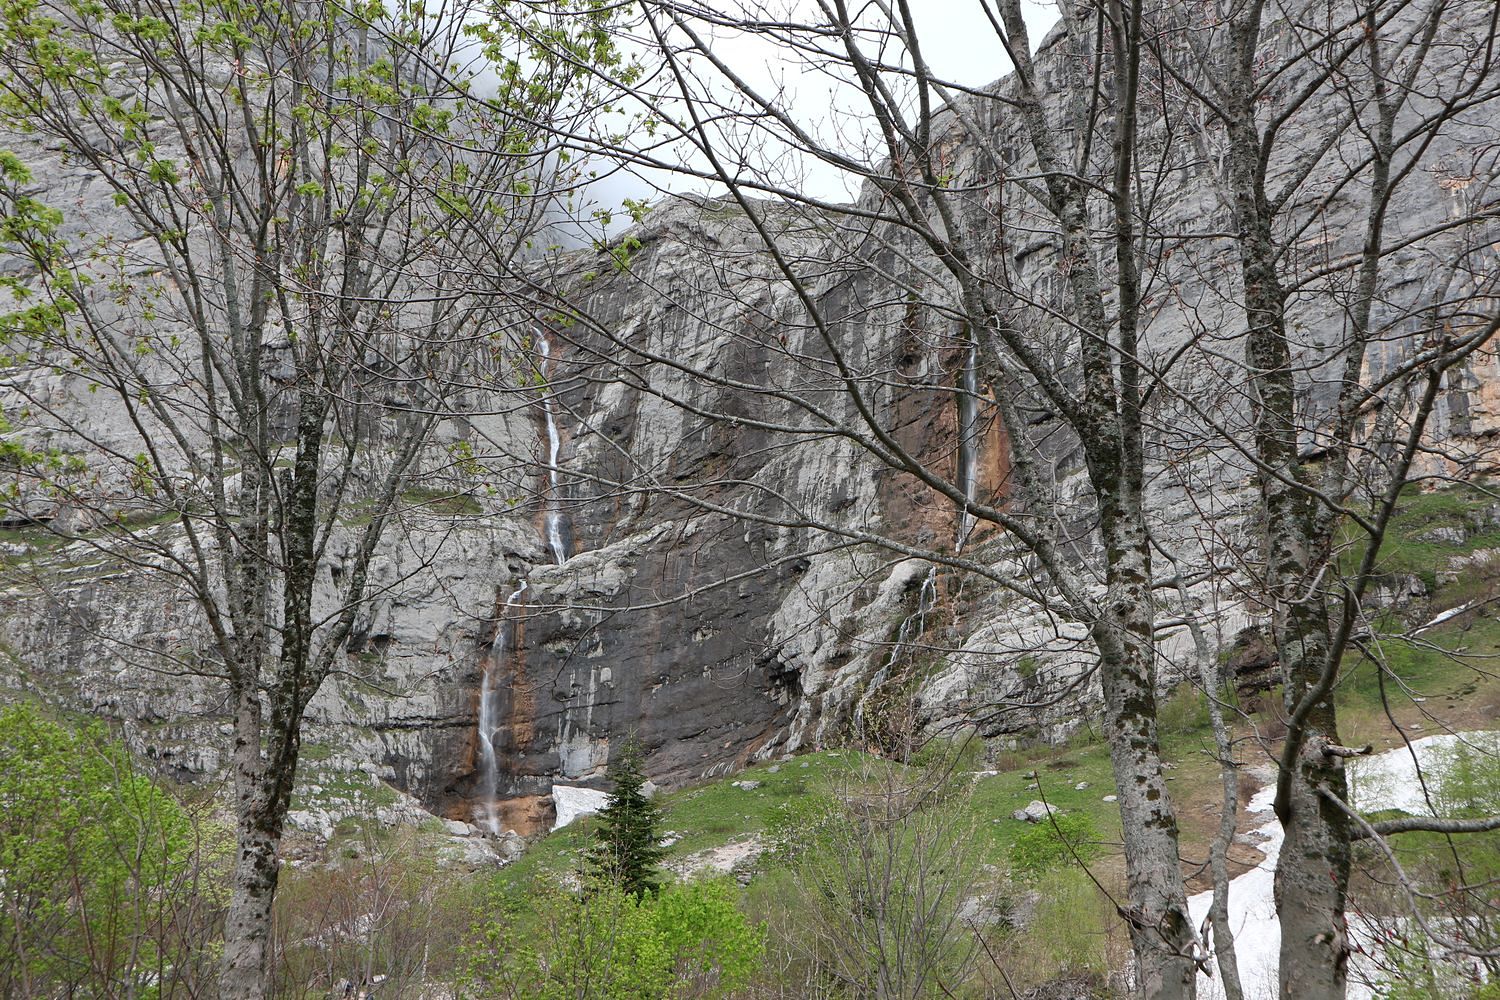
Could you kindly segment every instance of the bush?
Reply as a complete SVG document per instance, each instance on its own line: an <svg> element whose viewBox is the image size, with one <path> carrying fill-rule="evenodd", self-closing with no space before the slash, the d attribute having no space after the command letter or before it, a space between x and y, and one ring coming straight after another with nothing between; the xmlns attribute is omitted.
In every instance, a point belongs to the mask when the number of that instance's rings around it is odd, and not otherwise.
<svg viewBox="0 0 1500 1000"><path fill-rule="evenodd" d="M441 855L448 840L441 831L406 828L387 830L372 820L319 864L284 868L275 901L273 997L339 996L341 981L359 983L376 975L384 976L378 995L383 1000L422 996L432 981L458 974L453 957L487 901L482 890L469 880L443 878ZM346 818L344 822L356 827L359 821Z"/></svg>
<svg viewBox="0 0 1500 1000"><path fill-rule="evenodd" d="M775 931L771 947L782 996L871 995L872 984L879 984L880 995L927 999L968 980L973 970L978 944L963 919L965 905L985 897L984 880L977 861L968 781L952 783L947 765L925 774L874 762L841 775L826 791L783 806L768 823L767 871L751 891Z"/></svg>
<svg viewBox="0 0 1500 1000"><path fill-rule="evenodd" d="M1055 814L1048 820L1044 820L1017 836L1011 854L1011 866L1013 873L1024 878L1036 878L1044 873L1091 860L1100 853L1100 836L1090 817L1082 814Z"/></svg>
<svg viewBox="0 0 1500 1000"><path fill-rule="evenodd" d="M194 938L211 925L212 896L196 884L198 848L195 826L179 804L136 770L127 752L97 724L75 731L43 718L35 708L23 705L0 710L0 931L0 996L100 995L166 995L194 991L191 978L200 974L205 942Z"/></svg>
<svg viewBox="0 0 1500 1000"><path fill-rule="evenodd" d="M1159 730L1164 733L1182 735L1190 734L1207 728L1210 722L1209 704L1203 692L1189 682L1180 685L1166 698L1159 703L1157 717Z"/></svg>
<svg viewBox="0 0 1500 1000"><path fill-rule="evenodd" d="M691 997L703 1000L724 997L745 986L759 965L764 949L763 930L751 925L735 904L735 891L729 882L712 880L673 885L654 895L637 896L617 886L603 885L582 896L561 892L528 900L531 908L484 929L480 946L470 957L469 995L516 1000L680 1000Z"/></svg>
<svg viewBox="0 0 1500 1000"><path fill-rule="evenodd" d="M764 928L753 926L736 906L737 893L733 882L725 878L673 885L645 905L673 963L673 983L690 988L686 993L672 992L673 996L713 997L726 995L746 986L764 956Z"/></svg>
<svg viewBox="0 0 1500 1000"><path fill-rule="evenodd" d="M1038 900L1032 920L1024 933L1027 956L1037 965L1030 971L1041 980L1067 976L1103 977L1109 970L1112 905L1084 872L1075 869L1049 872L1036 882Z"/></svg>

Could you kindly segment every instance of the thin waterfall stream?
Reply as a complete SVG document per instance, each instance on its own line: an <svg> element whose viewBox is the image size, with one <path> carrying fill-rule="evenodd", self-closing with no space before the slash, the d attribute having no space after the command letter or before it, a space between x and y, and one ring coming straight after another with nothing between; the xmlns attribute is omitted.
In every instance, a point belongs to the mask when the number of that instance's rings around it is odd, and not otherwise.
<svg viewBox="0 0 1500 1000"><path fill-rule="evenodd" d="M476 725L480 759L479 774L480 824L486 832L496 836L502 833L498 810L499 777L495 738L500 723L497 685L508 675L515 635L515 610L529 586L523 578L503 603L491 654L483 669ZM544 491L544 537L555 564L562 565L571 556L571 529L561 503L565 498L560 464L561 436L557 421L550 382L551 345L539 328L535 333L538 354L537 371L542 387L539 400L547 442L546 487Z"/></svg>
<svg viewBox="0 0 1500 1000"><path fill-rule="evenodd" d="M541 407L543 413L548 446L546 505L544 519L546 541L556 564L560 565L565 562L571 553L570 525L562 508L563 494L562 476L560 467L561 437L554 410L552 388L548 380L551 361L550 341L538 329L536 337L539 354L538 373L542 380Z"/></svg>
<svg viewBox="0 0 1500 1000"><path fill-rule="evenodd" d="M966 353L964 366L960 374L960 389L957 400L959 441L958 446L958 485L968 505L977 498L979 451L978 441L981 432L979 400L979 363L977 342L971 342ZM975 525L975 516L967 506L961 511L954 555L961 553Z"/></svg>
<svg viewBox="0 0 1500 1000"><path fill-rule="evenodd" d="M483 829L494 836L501 833L498 812L498 763L494 743L494 736L499 724L498 700L496 692L496 679L507 667L514 635L513 609L527 589L527 582L523 579L503 604L491 655L486 662L482 677L477 724L480 753L480 803Z"/></svg>
<svg viewBox="0 0 1500 1000"><path fill-rule="evenodd" d="M968 506L977 497L980 423L979 408L978 343L970 340L956 391L958 435L956 481L967 503L960 513L954 548L954 555L960 554L974 528L975 518ZM937 603L937 577L939 565L931 562L920 586L916 609L903 620L891 645L891 652L867 685L855 706L853 718L855 734L865 735L868 702L886 681L904 653L925 631L927 617Z"/></svg>

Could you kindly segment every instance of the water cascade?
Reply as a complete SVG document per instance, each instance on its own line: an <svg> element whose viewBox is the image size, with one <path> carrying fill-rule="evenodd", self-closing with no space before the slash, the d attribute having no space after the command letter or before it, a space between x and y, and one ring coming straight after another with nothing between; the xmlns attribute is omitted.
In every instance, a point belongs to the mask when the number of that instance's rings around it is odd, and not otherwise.
<svg viewBox="0 0 1500 1000"><path fill-rule="evenodd" d="M546 504L544 519L546 540L555 562L560 565L565 562L571 553L570 525L561 505L564 497L560 465L561 438L554 410L552 389L548 381L550 365L550 342L541 332L537 330L537 344L540 357L538 371L543 387L541 398L548 448Z"/></svg>
<svg viewBox="0 0 1500 1000"><path fill-rule="evenodd" d="M966 500L971 503L976 499L978 483L979 445L982 429L980 419L979 372L978 344L972 341L968 347L960 377L959 392L957 398L959 443L957 484ZM975 525L975 517L969 509L961 511L954 554L960 553Z"/></svg>
<svg viewBox="0 0 1500 1000"><path fill-rule="evenodd" d="M489 833L496 835L501 833L497 805L498 783L498 763L494 745L494 736L499 724L496 690L496 679L506 671L514 636L514 625L511 612L526 590L528 584L523 580L504 602L490 657L486 661L483 673L478 711L478 739L480 751L480 801L483 828Z"/></svg>
<svg viewBox="0 0 1500 1000"><path fill-rule="evenodd" d="M956 393L958 434L956 482L966 500L972 503L977 497L980 425L979 409L978 346L972 340L967 347ZM916 609L902 621L888 657L867 685L854 710L854 731L861 736L865 735L866 704L885 682L903 654L925 631L927 617L937 602L936 580L939 566L935 562L929 566L920 587ZM961 552L975 525L975 516L966 508L960 512L954 551L956 556Z"/></svg>
<svg viewBox="0 0 1500 1000"><path fill-rule="evenodd" d="M504 603L493 647L482 676L477 725L480 758L479 783L481 826L492 835L501 833L498 811L498 763L494 741L500 723L496 690L498 682L507 676L514 638L513 611L527 589L527 582L523 579ZM561 503L565 499L560 466L561 436L556 417L552 387L548 381L551 362L550 344L541 330L535 330L538 355L537 372L541 385L539 398L547 442L547 457L544 524L545 541L555 563L561 565L571 554L571 528Z"/></svg>
<svg viewBox="0 0 1500 1000"><path fill-rule="evenodd" d="M878 692L903 654L924 632L926 617L935 605L937 598L936 582L938 565L934 562L928 568L920 587L916 609L902 621L890 650L890 654L870 681L855 706L853 718L855 733L862 739L866 734L866 706L871 697Z"/></svg>

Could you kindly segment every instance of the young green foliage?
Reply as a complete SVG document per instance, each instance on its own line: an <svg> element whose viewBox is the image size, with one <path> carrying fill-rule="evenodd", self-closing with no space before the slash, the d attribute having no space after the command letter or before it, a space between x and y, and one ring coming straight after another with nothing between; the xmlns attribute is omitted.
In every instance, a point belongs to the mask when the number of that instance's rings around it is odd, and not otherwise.
<svg viewBox="0 0 1500 1000"><path fill-rule="evenodd" d="M97 723L77 732L43 718L35 708L24 704L0 711L0 922L0 993L6 996L95 995L95 990L145 989L165 966L175 966L186 957L171 953L171 940L152 933L172 920L173 886L186 873L194 858L195 838L191 820L178 804L135 769L127 753Z"/></svg>
<svg viewBox="0 0 1500 1000"><path fill-rule="evenodd" d="M610 883L581 896L559 891L528 896L500 919L483 928L481 944L469 954L468 995L520 1000L574 1000L583 996L599 1000L668 1000L688 996L711 1000L730 996L747 986L764 958L765 929L752 925L736 906L736 888L726 880L710 880L668 886L655 895L636 896Z"/></svg>

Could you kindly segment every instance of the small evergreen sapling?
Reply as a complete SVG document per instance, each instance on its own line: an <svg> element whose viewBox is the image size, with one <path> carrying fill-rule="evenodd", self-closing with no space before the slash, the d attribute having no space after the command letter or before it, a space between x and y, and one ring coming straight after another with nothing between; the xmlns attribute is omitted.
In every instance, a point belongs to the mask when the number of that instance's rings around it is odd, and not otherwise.
<svg viewBox="0 0 1500 1000"><path fill-rule="evenodd" d="M608 765L606 776L614 786L607 804L598 814L597 841L589 855L589 867L596 877L628 894L641 898L659 892L658 867L666 852L660 845L659 829L662 818L660 810L645 794L644 754L640 742L631 736Z"/></svg>

